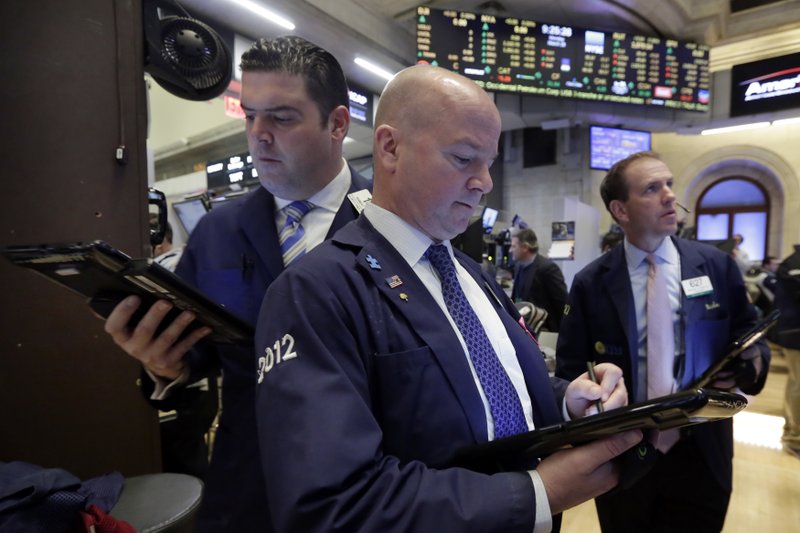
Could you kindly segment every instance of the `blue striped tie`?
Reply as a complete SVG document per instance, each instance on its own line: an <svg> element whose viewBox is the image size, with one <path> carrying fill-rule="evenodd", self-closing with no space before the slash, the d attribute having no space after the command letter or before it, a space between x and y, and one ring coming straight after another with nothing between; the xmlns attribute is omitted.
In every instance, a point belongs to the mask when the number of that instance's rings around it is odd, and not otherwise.
<svg viewBox="0 0 800 533"><path fill-rule="evenodd" d="M309 211L315 207L311 202L305 201L295 201L281 209L286 216L286 220L279 234L279 239L284 265L288 266L297 259L303 256L306 252L305 233L300 221Z"/></svg>
<svg viewBox="0 0 800 533"><path fill-rule="evenodd" d="M424 255L439 273L446 307L461 333L482 388L487 398L495 427L495 437L500 438L528 431L528 427L519 397L491 344L475 312L469 303L458 281L455 266L446 247L442 245L431 245Z"/></svg>

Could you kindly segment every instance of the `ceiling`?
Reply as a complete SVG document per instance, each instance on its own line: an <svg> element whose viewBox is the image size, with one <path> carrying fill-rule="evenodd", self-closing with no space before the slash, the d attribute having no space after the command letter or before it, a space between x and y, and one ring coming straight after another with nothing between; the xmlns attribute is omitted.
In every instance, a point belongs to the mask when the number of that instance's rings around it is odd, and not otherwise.
<svg viewBox="0 0 800 533"><path fill-rule="evenodd" d="M353 64L351 59L358 55L396 71L413 63L415 56L415 7L420 4L440 9L454 9L522 18L603 30L614 30L661 36L716 46L769 35L800 26L800 0L488 0L253 0L259 4L283 15L297 24L293 32L319 44L339 58L349 78L379 93L385 82ZM279 36L290 32L262 19L227 0L182 0L181 4L195 16L226 25L235 31L251 38ZM743 5L765 4L758 7L731 13L730 1Z"/></svg>
<svg viewBox="0 0 800 533"><path fill-rule="evenodd" d="M349 79L379 94L385 85L385 80L358 67L353 61L357 56L367 59L395 73L415 61L415 7L420 4L439 9L454 9L570 25L578 27L660 36L711 45L711 70L729 69L731 65L800 50L800 0L430 0L251 0L290 19L297 27L291 32L264 20L229 0L179 0L181 5L193 16L213 25L225 26L247 38L274 37L291 33L307 38L332 52L339 60ZM359 157L370 153L371 129L354 124L350 132L351 141L344 147L347 158ZM540 123L544 118L541 113L519 119L503 114L504 130ZM672 120L655 124L629 124L664 131L678 127ZM624 124L627 112L607 111Z"/></svg>

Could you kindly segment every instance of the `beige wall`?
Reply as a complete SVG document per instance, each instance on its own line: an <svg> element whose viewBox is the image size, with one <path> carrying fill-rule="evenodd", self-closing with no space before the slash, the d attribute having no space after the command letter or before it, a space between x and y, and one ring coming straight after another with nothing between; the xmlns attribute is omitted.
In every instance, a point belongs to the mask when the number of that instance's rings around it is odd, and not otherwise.
<svg viewBox="0 0 800 533"><path fill-rule="evenodd" d="M695 212L698 198L707 187L719 179L730 176L746 176L760 183L769 192L771 203L768 254L783 257L791 252L793 244L800 242L800 128L799 123L742 132L707 136L666 133L653 135L653 149L661 154L675 175L675 190L678 200ZM588 169L588 137L585 127L580 135L573 135L569 155L560 151L558 165L522 169L520 153L512 153L506 162L503 183L503 211L509 219L517 212L535 229L543 246L549 246L549 230L553 217L553 206L565 196L574 196L598 210L601 219L597 228L598 256L600 236L608 230L612 222L599 196L599 186L606 172ZM695 224L694 215L689 215L689 224Z"/></svg>
<svg viewBox="0 0 800 533"><path fill-rule="evenodd" d="M191 139L221 128L236 128L244 130L244 124L241 119L231 118L225 114L223 98L219 97L208 101L191 101L174 96L159 86L153 79L148 77L148 94L149 116L148 147L158 155L160 153L186 147Z"/></svg>
<svg viewBox="0 0 800 533"><path fill-rule="evenodd" d="M800 151L800 124L796 123L738 132L707 136L686 136L670 133L653 135L653 149L660 153L671 169L675 178L675 191L679 201L695 212L698 198L706 188L719 179L730 176L746 176L761 184L768 192L771 202L768 254L780 257L788 255L793 244L800 243ZM695 223L691 214L690 222Z"/></svg>

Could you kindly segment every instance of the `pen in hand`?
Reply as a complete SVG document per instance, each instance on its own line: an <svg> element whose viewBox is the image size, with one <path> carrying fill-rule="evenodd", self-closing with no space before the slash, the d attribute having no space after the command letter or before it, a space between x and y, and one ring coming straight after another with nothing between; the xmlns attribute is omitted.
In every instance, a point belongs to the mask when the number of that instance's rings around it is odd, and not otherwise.
<svg viewBox="0 0 800 533"><path fill-rule="evenodd" d="M587 368L589 377L594 383L599 384L595 371L594 367L595 365L594 361L587 361ZM598 399L595 403L598 413L603 413L604 409L603 404L601 399Z"/></svg>

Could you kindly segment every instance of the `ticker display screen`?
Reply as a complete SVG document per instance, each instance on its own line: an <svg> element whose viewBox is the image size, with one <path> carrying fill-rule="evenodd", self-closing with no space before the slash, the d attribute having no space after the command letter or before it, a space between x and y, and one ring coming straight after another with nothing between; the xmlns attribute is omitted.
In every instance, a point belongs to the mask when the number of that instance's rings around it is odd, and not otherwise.
<svg viewBox="0 0 800 533"><path fill-rule="evenodd" d="M609 170L613 164L636 152L647 151L651 150L651 133L643 131L597 126L590 126L590 168L600 170Z"/></svg>
<svg viewBox="0 0 800 533"><path fill-rule="evenodd" d="M487 90L594 101L658 106L664 108L704 112L709 110L710 97L709 46L623 32L607 32L514 18L452 10L439 10L420 5L417 9L417 62L433 64L466 75Z"/></svg>

